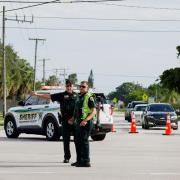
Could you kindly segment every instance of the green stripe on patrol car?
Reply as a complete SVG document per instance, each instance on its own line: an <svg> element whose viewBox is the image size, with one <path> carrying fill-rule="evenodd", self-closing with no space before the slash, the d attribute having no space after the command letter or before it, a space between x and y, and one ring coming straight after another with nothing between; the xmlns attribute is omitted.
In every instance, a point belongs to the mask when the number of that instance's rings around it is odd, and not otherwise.
<svg viewBox="0 0 180 180"><path fill-rule="evenodd" d="M40 108L36 109L24 109L16 110L12 110L12 112L22 113L22 112L26 113L24 112L33 112L46 111L56 111L60 109L58 108Z"/></svg>

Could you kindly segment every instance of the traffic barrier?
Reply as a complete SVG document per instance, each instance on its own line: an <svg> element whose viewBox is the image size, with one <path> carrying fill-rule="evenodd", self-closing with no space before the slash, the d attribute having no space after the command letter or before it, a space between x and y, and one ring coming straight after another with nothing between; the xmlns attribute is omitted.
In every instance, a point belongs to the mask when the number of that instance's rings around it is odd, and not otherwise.
<svg viewBox="0 0 180 180"><path fill-rule="evenodd" d="M131 127L129 133L138 133L136 126L136 124L135 115L133 111L132 114Z"/></svg>
<svg viewBox="0 0 180 180"><path fill-rule="evenodd" d="M168 112L167 118L165 132L166 133L162 135L171 135L172 133L171 122L170 118L170 114Z"/></svg>
<svg viewBox="0 0 180 180"><path fill-rule="evenodd" d="M111 130L111 132L116 132L116 127L115 129L114 123Z"/></svg>

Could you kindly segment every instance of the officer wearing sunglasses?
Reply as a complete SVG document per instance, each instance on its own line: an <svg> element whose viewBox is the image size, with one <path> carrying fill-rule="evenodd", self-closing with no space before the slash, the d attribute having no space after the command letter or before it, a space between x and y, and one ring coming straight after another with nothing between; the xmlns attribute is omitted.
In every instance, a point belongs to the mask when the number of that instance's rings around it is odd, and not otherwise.
<svg viewBox="0 0 180 180"><path fill-rule="evenodd" d="M91 133L91 131L93 127L93 119L96 114L96 107L94 99L93 94L89 93L88 90L88 82L86 81L82 81L80 85L80 94L78 98L77 99L75 106L74 118L75 122L75 130L76 128L75 135L75 142L76 146L77 160L75 163L71 164L72 166L81 167L89 167L91 166L90 162L89 151L89 143L88 139Z"/></svg>
<svg viewBox="0 0 180 180"><path fill-rule="evenodd" d="M60 108L62 116L62 131L64 150L64 163L69 163L70 157L71 159L70 146L70 138L71 132L74 132L73 117L74 110L76 98L77 98L77 94L74 92L73 91L73 84L70 80L66 80L66 89L64 92L52 94L51 95L47 94L38 94L35 92L31 95L35 95L46 99L51 99L52 101L56 101L60 103Z"/></svg>

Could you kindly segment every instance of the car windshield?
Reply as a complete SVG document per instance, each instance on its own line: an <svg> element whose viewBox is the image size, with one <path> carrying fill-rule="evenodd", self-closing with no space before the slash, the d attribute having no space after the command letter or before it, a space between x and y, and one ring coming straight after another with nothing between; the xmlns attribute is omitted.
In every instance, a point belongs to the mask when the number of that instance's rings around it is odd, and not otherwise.
<svg viewBox="0 0 180 180"><path fill-rule="evenodd" d="M133 102L131 106L131 108L134 108L136 105L141 104L147 104L144 102Z"/></svg>
<svg viewBox="0 0 180 180"><path fill-rule="evenodd" d="M135 109L135 111L145 111L146 107L147 106L136 106Z"/></svg>
<svg viewBox="0 0 180 180"><path fill-rule="evenodd" d="M167 104L168 105L164 104L153 104L155 105L150 105L150 109L149 110L153 112L172 112L175 110L171 107L173 106L171 106Z"/></svg>
<svg viewBox="0 0 180 180"><path fill-rule="evenodd" d="M105 96L103 95L105 94L99 93L95 93L96 98L96 102L99 103L103 104L107 104L107 100Z"/></svg>

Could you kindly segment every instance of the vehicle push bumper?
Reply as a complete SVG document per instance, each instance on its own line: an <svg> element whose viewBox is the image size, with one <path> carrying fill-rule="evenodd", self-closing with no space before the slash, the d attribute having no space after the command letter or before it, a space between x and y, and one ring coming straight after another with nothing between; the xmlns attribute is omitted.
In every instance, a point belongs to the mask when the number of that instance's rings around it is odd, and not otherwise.
<svg viewBox="0 0 180 180"><path fill-rule="evenodd" d="M92 131L92 134L98 134L96 133L101 134L102 132L102 134L106 133L111 132L113 125L114 124L102 124L98 125L94 124L94 127Z"/></svg>

